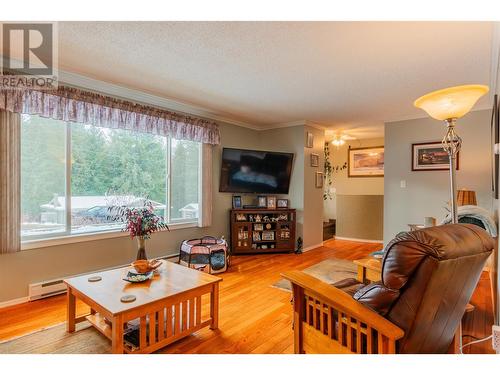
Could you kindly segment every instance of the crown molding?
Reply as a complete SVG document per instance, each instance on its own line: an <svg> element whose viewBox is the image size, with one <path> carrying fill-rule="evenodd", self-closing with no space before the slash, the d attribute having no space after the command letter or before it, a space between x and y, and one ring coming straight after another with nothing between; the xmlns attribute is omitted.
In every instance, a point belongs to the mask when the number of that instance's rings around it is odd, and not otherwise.
<svg viewBox="0 0 500 375"><path fill-rule="evenodd" d="M306 120L299 120L297 121L292 121L288 122L271 124L267 125L263 125L256 130L269 130L281 128L293 127L298 126L302 126L306 125Z"/></svg>
<svg viewBox="0 0 500 375"><path fill-rule="evenodd" d="M98 92L113 96L122 99L155 106L174 111L197 116L216 121L222 122L256 130L261 130L261 128L255 125L218 114L215 112L206 108L186 103L173 99L151 94L135 89L95 79L75 73L59 70L58 75L59 82L71 86Z"/></svg>
<svg viewBox="0 0 500 375"><path fill-rule="evenodd" d="M328 128L328 127L320 123L311 121L306 121L306 125L314 128L320 130L326 131Z"/></svg>
<svg viewBox="0 0 500 375"><path fill-rule="evenodd" d="M298 121L293 121L281 123L277 123L268 125L263 125L263 126L256 129L257 130L270 130L274 129L291 127L300 126L309 126L317 129L326 131L327 127L319 123L306 120L296 120Z"/></svg>

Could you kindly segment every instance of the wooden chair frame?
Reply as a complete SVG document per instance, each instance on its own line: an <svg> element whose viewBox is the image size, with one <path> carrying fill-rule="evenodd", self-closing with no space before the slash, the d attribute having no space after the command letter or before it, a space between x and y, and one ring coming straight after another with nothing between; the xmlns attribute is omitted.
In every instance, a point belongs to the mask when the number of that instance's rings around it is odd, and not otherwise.
<svg viewBox="0 0 500 375"><path fill-rule="evenodd" d="M343 291L300 271L290 271L281 275L292 283L293 293L294 349L295 353L381 354L394 354L396 350L396 342L404 336L404 331L394 324L359 302Z"/></svg>

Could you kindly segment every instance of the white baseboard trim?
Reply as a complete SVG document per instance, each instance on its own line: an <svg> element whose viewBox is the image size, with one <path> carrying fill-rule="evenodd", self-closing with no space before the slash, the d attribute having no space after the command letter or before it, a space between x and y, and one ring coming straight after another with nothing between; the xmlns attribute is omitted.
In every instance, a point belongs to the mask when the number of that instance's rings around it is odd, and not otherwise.
<svg viewBox="0 0 500 375"><path fill-rule="evenodd" d="M379 240L361 239L357 238L343 237L335 236L333 239L343 240L356 242L375 243L383 243L383 240Z"/></svg>
<svg viewBox="0 0 500 375"><path fill-rule="evenodd" d="M320 247L322 247L324 242L322 240L322 242L302 249L302 252L304 252Z"/></svg>
<svg viewBox="0 0 500 375"><path fill-rule="evenodd" d="M24 296L26 297L22 297L6 301L0 302L0 308L2 308L11 306L23 303L30 301L29 300L28 296Z"/></svg>

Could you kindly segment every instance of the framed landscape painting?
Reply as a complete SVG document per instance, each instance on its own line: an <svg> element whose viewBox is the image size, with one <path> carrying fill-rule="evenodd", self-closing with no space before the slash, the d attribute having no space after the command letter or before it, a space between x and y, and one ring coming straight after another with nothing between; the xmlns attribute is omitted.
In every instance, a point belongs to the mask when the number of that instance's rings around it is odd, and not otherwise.
<svg viewBox="0 0 500 375"><path fill-rule="evenodd" d="M348 149L348 177L384 177L384 146L379 146L377 147L353 148Z"/></svg>
<svg viewBox="0 0 500 375"><path fill-rule="evenodd" d="M417 143L412 145L412 171L421 171L444 170L449 170L449 157L447 153L443 148L442 143L438 141L438 142ZM459 170L459 160L460 152L457 155L456 169Z"/></svg>

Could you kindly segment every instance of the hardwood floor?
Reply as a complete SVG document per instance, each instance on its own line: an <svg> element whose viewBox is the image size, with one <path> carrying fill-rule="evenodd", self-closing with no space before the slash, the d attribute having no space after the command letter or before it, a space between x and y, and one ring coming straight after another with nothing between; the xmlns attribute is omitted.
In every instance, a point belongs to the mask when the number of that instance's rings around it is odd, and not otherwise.
<svg viewBox="0 0 500 375"><path fill-rule="evenodd" d="M331 257L343 258L352 260L364 257L371 252L380 249L382 245L336 240L331 240L322 247L300 255L290 254L235 256L228 272L220 275L223 279L220 288L220 323L218 332L205 329L170 346L163 352L174 353L293 353L293 346L290 294L282 290L271 287L280 277L281 272L293 269L303 269ZM57 296L42 300L0 309L0 341L22 335L64 322L66 318L65 296ZM481 338L491 331L492 318L490 289L488 276L484 274L472 299L475 309L465 320L464 333ZM491 345L489 341L470 347L471 353L492 353ZM88 308L80 302L77 306L78 314L84 314Z"/></svg>

